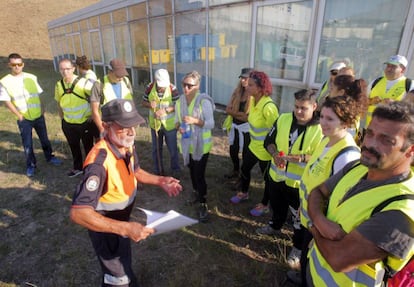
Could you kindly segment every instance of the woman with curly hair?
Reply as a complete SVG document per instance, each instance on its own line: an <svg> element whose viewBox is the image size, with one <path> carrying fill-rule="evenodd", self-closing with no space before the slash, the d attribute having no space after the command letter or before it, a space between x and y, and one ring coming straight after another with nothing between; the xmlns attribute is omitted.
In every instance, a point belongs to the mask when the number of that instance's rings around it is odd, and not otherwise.
<svg viewBox="0 0 414 287"><path fill-rule="evenodd" d="M226 108L227 117L226 120L227 124L223 127L228 130L229 150L230 157L233 165L232 173L224 175L226 179L239 179L240 165L239 152L242 151L242 160L247 150L250 140L248 119L248 115L250 104L250 95L248 95L247 90L249 75L253 68L243 68L239 77L239 81Z"/></svg>
<svg viewBox="0 0 414 287"><path fill-rule="evenodd" d="M91 70L91 67L90 63L88 59L85 55L81 56L78 56L76 59L76 65L79 71L80 76L90 80L94 83L97 79L97 77L93 70Z"/></svg>
<svg viewBox="0 0 414 287"><path fill-rule="evenodd" d="M249 76L247 90L248 93L251 97L250 109L248 117L250 142L242 163L239 187L238 193L229 200L233 203L237 204L248 199L249 195L248 191L251 178L251 170L258 162L262 173L265 174L265 171L269 164L271 159L271 155L266 150L263 145L265 137L275 122L279 115L278 108L270 96L272 93L272 85L267 74L260 71L252 71ZM264 194L261 203L257 204L255 208L251 210L251 214L255 216L259 216L269 211L268 205L269 201L269 192L265 186Z"/></svg>

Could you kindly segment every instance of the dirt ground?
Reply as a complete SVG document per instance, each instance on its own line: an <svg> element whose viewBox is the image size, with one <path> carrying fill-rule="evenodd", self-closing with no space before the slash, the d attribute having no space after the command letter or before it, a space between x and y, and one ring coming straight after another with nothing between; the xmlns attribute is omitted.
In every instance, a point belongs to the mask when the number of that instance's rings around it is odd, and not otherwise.
<svg viewBox="0 0 414 287"><path fill-rule="evenodd" d="M52 59L47 27L47 23L50 21L98 2L98 0L67 0L63 1L51 0L1 0L0 33L1 37L0 56L6 57L12 52L20 53L24 58L41 59Z"/></svg>

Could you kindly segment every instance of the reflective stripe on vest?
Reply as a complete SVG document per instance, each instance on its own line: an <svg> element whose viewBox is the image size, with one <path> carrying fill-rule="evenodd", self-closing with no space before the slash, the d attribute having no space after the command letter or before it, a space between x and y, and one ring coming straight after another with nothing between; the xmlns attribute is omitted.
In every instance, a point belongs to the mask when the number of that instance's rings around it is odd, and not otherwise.
<svg viewBox="0 0 414 287"><path fill-rule="evenodd" d="M350 197L343 201L343 197L349 189L357 184L366 174L368 170L366 166L358 165L353 168L338 182L331 195L326 216L330 220L340 225L346 233L350 232L369 218L374 208L386 199L400 194L413 193L414 187L414 182L413 173L411 173L409 178L399 183L382 185L371 189L360 192ZM313 244L310 253L310 263L312 280L315 286L381 286L383 276L385 272L382 261L374 263L361 265L357 268L350 272L337 272L333 271L320 252L316 244ZM393 202L387 206L384 210L399 210L414 221L414 204L412 200L407 199ZM409 254L403 261L390 255L387 258L387 262L393 270L400 270L410 258ZM331 280L336 283L334 285Z"/></svg>
<svg viewBox="0 0 414 287"><path fill-rule="evenodd" d="M118 98L114 91L111 83L108 78L108 76L105 76L104 79L102 91L103 93L103 105L110 101L111 101ZM121 98L124 99L133 100L132 93L126 83L130 83L127 77L124 77L122 81L119 82L121 86Z"/></svg>
<svg viewBox="0 0 414 287"><path fill-rule="evenodd" d="M159 130L161 123L167 131L169 131L175 128L175 113L167 113L159 119L155 119L155 114L152 108L149 111L149 121L151 129ZM156 84L154 83L150 92L148 96L148 102L156 101L158 108L167 108L172 106L172 95L170 86L166 88L162 98L160 99L156 88Z"/></svg>
<svg viewBox="0 0 414 287"><path fill-rule="evenodd" d="M307 126L305 130L300 134L299 134L294 143L290 147L290 131L293 120L293 113L284 113L277 119L277 132L275 140L275 144L278 151L282 151L287 154L300 155L312 155L323 137L321 128L319 124ZM304 170L306 163L292 162L287 162L285 173L286 178L285 181L286 185L294 188L298 188L300 184L300 180ZM269 174L274 181L280 180L280 175L277 174L278 169L272 157Z"/></svg>
<svg viewBox="0 0 414 287"><path fill-rule="evenodd" d="M300 214L301 224L307 228L310 220L307 210L308 206L308 199L310 191L323 182L332 175L333 168L333 164L338 155L344 148L352 146L357 147L357 146L351 134L347 133L346 136L330 147L328 151L324 153L325 148L329 141L329 137L325 137L315 150L306 166L302 176L299 190L300 206Z"/></svg>
<svg viewBox="0 0 414 287"><path fill-rule="evenodd" d="M269 161L271 158L271 156L264 147L263 143L274 122L275 122L279 115L276 105L272 101L271 97L267 96L262 96L257 104L253 97L251 100L251 104L249 113L248 118L249 128L249 132L251 139L249 146L249 148L254 155L260 160L265 161ZM266 116L271 117L270 119L266 119ZM271 111L268 113L264 111Z"/></svg>
<svg viewBox="0 0 414 287"><path fill-rule="evenodd" d="M395 101L399 101L403 99L403 97L406 93L406 86L405 88L406 82L405 84L406 77L404 76L399 79L397 83L395 83L386 93L386 87L387 81L385 77L378 81L376 85L372 89L369 96L370 100L372 98L378 97L382 100L387 99L391 99ZM367 128L372 118L372 114L376 107L376 105L369 105L367 111L365 126Z"/></svg>
<svg viewBox="0 0 414 287"><path fill-rule="evenodd" d="M6 90L10 97L12 103L16 108L23 116L26 120L35 120L41 116L41 105L39 96L40 92L38 88L37 77L31 74L27 73L23 73L22 79L23 87L20 85L16 85L16 77L9 74L2 78L0 82Z"/></svg>
<svg viewBox="0 0 414 287"><path fill-rule="evenodd" d="M97 142L86 158L84 163L84 167L94 162L101 149L105 149L107 151L107 155L102 165L106 171L107 175L106 182L106 190L103 191L99 199L96 209L97 210L107 211L122 210L129 206L134 201L137 191L136 189L137 183L134 172L134 158L132 157L128 166L127 167L123 158L117 158L111 150L106 141L103 139Z"/></svg>

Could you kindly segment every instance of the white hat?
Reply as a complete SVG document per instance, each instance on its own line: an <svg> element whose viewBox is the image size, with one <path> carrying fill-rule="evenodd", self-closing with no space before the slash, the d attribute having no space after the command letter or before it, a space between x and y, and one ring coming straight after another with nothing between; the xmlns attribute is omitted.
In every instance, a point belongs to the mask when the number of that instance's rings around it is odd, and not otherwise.
<svg viewBox="0 0 414 287"><path fill-rule="evenodd" d="M338 70L338 71L343 68L347 66L346 65L344 62L336 62L332 64L330 68L330 71L334 70Z"/></svg>
<svg viewBox="0 0 414 287"><path fill-rule="evenodd" d="M405 67L407 67L408 63L407 59L403 56L399 55L392 55L385 64L400 65L400 64L404 66Z"/></svg>
<svg viewBox="0 0 414 287"><path fill-rule="evenodd" d="M170 84L170 79L168 71L164 69L159 69L156 71L154 76L158 87L165 88L169 86Z"/></svg>

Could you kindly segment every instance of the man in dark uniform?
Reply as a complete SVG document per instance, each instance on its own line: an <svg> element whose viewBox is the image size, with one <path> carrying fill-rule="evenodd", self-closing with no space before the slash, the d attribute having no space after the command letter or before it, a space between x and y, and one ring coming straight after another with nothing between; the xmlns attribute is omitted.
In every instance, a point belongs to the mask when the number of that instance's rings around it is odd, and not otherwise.
<svg viewBox="0 0 414 287"><path fill-rule="evenodd" d="M131 267L131 250L130 239L137 242L146 238L154 232L153 228L148 228L137 222L128 221L134 204L137 192L137 182L159 186L170 196L177 196L182 189L177 179L150 174L141 168L134 146L135 133L135 127L144 121L137 111L132 101L121 99L115 99L102 107L102 118L104 130L104 137L96 143L86 158L84 165L84 176L75 193L73 200L70 216L74 222L87 228L103 272L102 286L138 286L137 282Z"/></svg>

